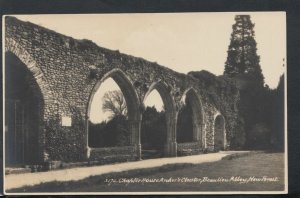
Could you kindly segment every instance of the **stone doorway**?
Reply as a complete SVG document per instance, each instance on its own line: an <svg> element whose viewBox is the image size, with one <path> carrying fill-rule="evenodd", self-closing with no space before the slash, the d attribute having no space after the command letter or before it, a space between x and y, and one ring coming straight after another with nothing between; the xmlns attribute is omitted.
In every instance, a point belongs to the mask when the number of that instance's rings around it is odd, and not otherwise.
<svg viewBox="0 0 300 198"><path fill-rule="evenodd" d="M222 115L218 115L215 119L214 124L214 149L215 151L224 150L225 148L226 143L225 128L225 120L223 116Z"/></svg>
<svg viewBox="0 0 300 198"><path fill-rule="evenodd" d="M6 166L18 166L38 164L39 162L39 134L42 128L43 112L43 102L41 90L39 88L33 75L21 61L13 54L7 51L5 59L6 60L5 65L5 160Z"/></svg>

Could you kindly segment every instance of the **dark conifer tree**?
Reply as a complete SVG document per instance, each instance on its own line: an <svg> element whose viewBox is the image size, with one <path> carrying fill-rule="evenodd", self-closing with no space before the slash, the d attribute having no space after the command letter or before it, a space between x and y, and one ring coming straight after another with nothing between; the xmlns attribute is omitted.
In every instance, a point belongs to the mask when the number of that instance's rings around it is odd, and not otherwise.
<svg viewBox="0 0 300 198"><path fill-rule="evenodd" d="M224 75L227 75L231 77L235 77L241 75L246 77L254 83L263 86L264 84L264 79L261 68L259 63L261 58L257 54L257 44L255 40L254 25L251 21L249 15L236 15L235 19L236 23L232 26L233 30L230 43L228 50L228 56L225 65Z"/></svg>
<svg viewBox="0 0 300 198"><path fill-rule="evenodd" d="M246 139L246 149L267 149L270 147L271 129L270 123L268 119L271 110L272 102L271 92L267 86L264 86L264 76L263 76L260 64L260 58L257 54L257 44L255 40L254 25L251 20L249 15L236 15L235 19L235 23L232 27L233 31L231 35L231 39L228 51L227 61L225 63L224 75L235 79L240 92L239 113L243 119Z"/></svg>

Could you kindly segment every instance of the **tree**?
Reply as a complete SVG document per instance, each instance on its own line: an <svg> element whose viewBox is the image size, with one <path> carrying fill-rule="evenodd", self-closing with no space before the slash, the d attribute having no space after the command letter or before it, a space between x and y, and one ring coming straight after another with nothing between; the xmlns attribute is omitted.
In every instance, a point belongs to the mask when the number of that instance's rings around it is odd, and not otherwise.
<svg viewBox="0 0 300 198"><path fill-rule="evenodd" d="M102 110L105 112L110 112L111 114L110 118L121 115L126 116L127 114L127 108L125 99L121 91L119 90L115 90L113 91L109 91L105 93L102 100L103 100Z"/></svg>
<svg viewBox="0 0 300 198"><path fill-rule="evenodd" d="M154 105L153 107L147 107L144 112L143 115L142 123L141 128L142 132L141 137L142 141L145 145L142 146L146 147L160 149L163 147L164 143L166 140L166 126L165 113L164 111L158 112Z"/></svg>
<svg viewBox="0 0 300 198"><path fill-rule="evenodd" d="M225 64L224 75L227 75L231 77L241 76L245 76L249 79L256 84L263 86L264 84L264 79L261 68L259 63L261 58L257 54L257 44L255 40L255 34L253 29L255 25L251 21L249 15L236 15L235 19L236 23L232 26L233 30L231 37L231 41L227 51L228 53L227 60Z"/></svg>
<svg viewBox="0 0 300 198"><path fill-rule="evenodd" d="M129 145L130 137L130 131L128 127L128 123L126 117L123 115L117 115L107 122L106 121L100 122L102 123L95 124L91 122L89 124L89 146L99 148L104 147L125 146Z"/></svg>
<svg viewBox="0 0 300 198"><path fill-rule="evenodd" d="M283 151L284 149L284 130L285 132L284 123L284 76L283 74L280 78L279 83L277 87L273 92L272 115L271 120L272 132L271 143L275 151L276 150Z"/></svg>
<svg viewBox="0 0 300 198"><path fill-rule="evenodd" d="M266 86L264 86L264 77L260 65L260 58L257 54L257 44L255 40L254 25L251 21L249 15L236 15L235 19L235 23L232 27L233 31L231 35L231 40L228 49L228 54L226 62L225 61L224 75L234 80L240 94L240 100L238 106L239 114L243 120L244 125L247 149L266 149L270 148L271 130L270 118L273 100L272 99L272 91Z"/></svg>
<svg viewBox="0 0 300 198"><path fill-rule="evenodd" d="M104 139L106 143L105 144L106 148L108 146L125 146L129 145L130 141L130 131L128 127L128 122L125 116L123 115L118 115L114 117L109 121L108 121L106 127L105 125Z"/></svg>
<svg viewBox="0 0 300 198"><path fill-rule="evenodd" d="M109 91L105 93L102 99L103 100L102 109L105 112L109 112L111 113L109 121L104 121L100 123L96 124L89 122L89 145L93 147L103 147L124 146L129 145L130 131L128 127L127 114L127 108L125 98L120 90L115 90L113 91Z"/></svg>

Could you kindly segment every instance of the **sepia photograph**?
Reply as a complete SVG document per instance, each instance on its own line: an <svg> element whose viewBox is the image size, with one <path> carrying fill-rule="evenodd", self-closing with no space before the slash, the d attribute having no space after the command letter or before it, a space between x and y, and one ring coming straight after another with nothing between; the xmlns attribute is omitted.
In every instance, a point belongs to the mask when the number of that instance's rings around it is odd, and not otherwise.
<svg viewBox="0 0 300 198"><path fill-rule="evenodd" d="M65 14L6 15L2 17L3 69L3 157L4 193L8 195L79 194L145 194L284 194L288 192L287 133L286 12L204 12L180 13Z"/></svg>

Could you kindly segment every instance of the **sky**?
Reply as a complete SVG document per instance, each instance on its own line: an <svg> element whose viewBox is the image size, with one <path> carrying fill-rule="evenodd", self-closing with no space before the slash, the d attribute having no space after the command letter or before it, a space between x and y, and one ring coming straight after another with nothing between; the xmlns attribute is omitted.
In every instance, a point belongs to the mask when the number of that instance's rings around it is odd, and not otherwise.
<svg viewBox="0 0 300 198"><path fill-rule="evenodd" d="M70 15L66 14L60 15L17 15L16 17L22 20L32 22L77 39L88 39L103 47L146 59L168 67L178 72L185 73L192 71L206 70L216 75L222 75L227 55L227 51L232 31L232 25L235 23L234 18L236 14L249 14L254 25L255 39L257 43L257 53L260 57L260 63L266 84L271 88L276 88L280 77L286 69L286 20L284 12L229 12L227 13L170 13L126 14L82 14ZM159 100L159 94L151 94L150 101L154 101ZM100 94L96 99L99 101ZM116 85L113 89L118 89Z"/></svg>

